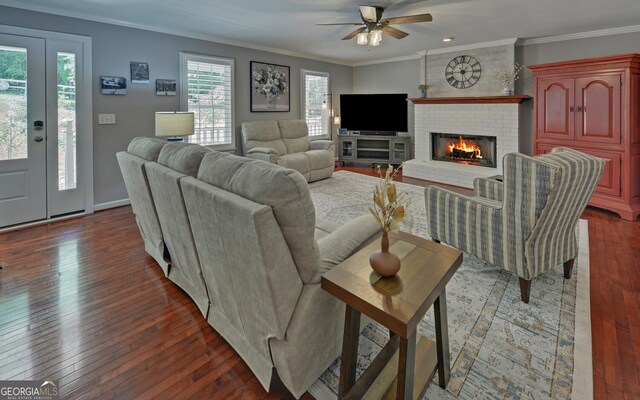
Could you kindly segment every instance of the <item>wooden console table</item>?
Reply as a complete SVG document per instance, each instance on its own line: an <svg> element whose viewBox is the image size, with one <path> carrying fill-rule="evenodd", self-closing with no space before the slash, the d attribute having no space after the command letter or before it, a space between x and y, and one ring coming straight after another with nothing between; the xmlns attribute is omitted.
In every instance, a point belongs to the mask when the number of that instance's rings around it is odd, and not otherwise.
<svg viewBox="0 0 640 400"><path fill-rule="evenodd" d="M446 387L450 374L445 287L462 262L463 256L461 251L405 233L390 234L390 250L400 257L402 266L398 274L390 278L381 278L371 270L368 259L370 254L380 248L379 239L373 242L322 276L321 287L346 304L346 309L339 390L339 399L381 398L420 399L437 368L440 387ZM389 329L391 339L359 379L355 381L361 312ZM417 326L432 304L434 308L436 333L435 344L417 333Z"/></svg>

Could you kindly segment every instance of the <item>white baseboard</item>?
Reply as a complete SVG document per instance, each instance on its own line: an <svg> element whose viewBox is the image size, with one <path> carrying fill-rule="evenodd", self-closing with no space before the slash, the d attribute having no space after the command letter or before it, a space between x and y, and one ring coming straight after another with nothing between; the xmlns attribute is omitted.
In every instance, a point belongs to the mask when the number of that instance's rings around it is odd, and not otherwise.
<svg viewBox="0 0 640 400"><path fill-rule="evenodd" d="M94 212L123 206L130 205L130 199L126 198L126 199L117 200L103 203L97 204L94 205Z"/></svg>

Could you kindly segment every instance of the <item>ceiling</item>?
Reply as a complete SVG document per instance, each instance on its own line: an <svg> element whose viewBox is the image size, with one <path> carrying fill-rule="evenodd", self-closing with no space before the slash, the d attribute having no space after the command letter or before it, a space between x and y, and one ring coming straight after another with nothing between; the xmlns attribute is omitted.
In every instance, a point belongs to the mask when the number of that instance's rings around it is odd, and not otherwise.
<svg viewBox="0 0 640 400"><path fill-rule="evenodd" d="M34 10L207 39L220 42L267 49L350 64L414 55L419 51L512 38L529 38L558 35L637 25L640 21L640 1L634 0L354 0L98 0L0 0L0 5ZM356 28L351 26L315 26L316 23L359 22L358 4L387 6L384 17L423 13L432 13L434 22L397 26L411 35L401 40L385 36L381 45L370 50L365 46L356 45L355 40L341 41L342 37ZM444 35L457 38L449 44L441 42Z"/></svg>

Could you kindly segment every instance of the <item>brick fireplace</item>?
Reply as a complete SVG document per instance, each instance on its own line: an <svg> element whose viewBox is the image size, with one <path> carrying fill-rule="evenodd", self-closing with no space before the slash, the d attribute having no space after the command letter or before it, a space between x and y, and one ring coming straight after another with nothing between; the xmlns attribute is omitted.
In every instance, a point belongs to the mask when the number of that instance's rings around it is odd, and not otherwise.
<svg viewBox="0 0 640 400"><path fill-rule="evenodd" d="M502 159L505 154L519 151L519 104L529 96L491 96L487 97L416 99L412 99L415 105L415 158L406 162L404 166L404 176L472 188L475 177L487 177L502 173ZM462 141L470 147L459 145L459 150L451 151L452 155L447 156L443 141L449 143ZM471 141L480 148L480 154L472 150ZM490 157L489 163L484 157Z"/></svg>

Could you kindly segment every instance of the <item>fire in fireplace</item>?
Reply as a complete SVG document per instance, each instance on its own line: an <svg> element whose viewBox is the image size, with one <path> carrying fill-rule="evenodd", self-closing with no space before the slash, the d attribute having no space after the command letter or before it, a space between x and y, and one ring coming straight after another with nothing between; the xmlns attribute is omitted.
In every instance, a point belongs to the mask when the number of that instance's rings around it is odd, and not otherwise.
<svg viewBox="0 0 640 400"><path fill-rule="evenodd" d="M432 132L432 160L451 162L487 167L496 167L496 136L477 136L457 134L439 133Z"/></svg>

